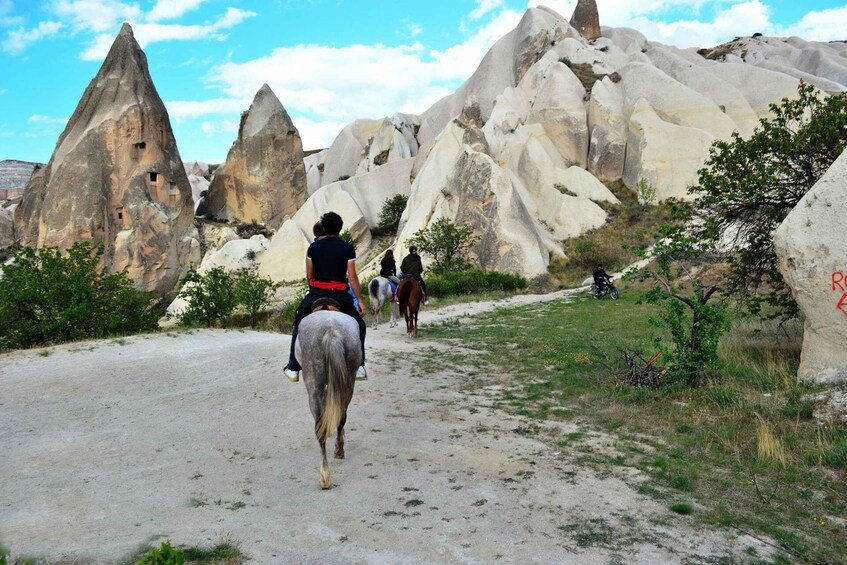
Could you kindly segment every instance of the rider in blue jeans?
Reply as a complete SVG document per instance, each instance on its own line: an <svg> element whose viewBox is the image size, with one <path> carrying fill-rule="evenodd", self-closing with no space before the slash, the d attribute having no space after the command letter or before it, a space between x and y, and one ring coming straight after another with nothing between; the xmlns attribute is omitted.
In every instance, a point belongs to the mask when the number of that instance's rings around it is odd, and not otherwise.
<svg viewBox="0 0 847 565"><path fill-rule="evenodd" d="M309 289L296 313L292 333L289 362L285 369L285 374L291 382L298 382L301 368L295 356L295 345L300 321L311 312L313 303L320 298L331 298L339 304L340 310L354 318L359 325L362 348L362 365L358 370L356 376L357 380L364 380L368 377L364 367L366 323L362 317L364 310L356 267L356 256L354 247L339 237L344 222L337 213L328 212L321 217L321 223L326 232L326 236L320 237L308 247L306 262L306 271ZM358 302L358 307L354 306L353 298L348 292L348 282Z"/></svg>

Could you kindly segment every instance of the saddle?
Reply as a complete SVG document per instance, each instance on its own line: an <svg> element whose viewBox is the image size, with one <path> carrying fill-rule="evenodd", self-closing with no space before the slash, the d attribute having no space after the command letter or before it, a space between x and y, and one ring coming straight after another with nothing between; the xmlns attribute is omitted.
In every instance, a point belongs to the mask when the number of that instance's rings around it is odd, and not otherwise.
<svg viewBox="0 0 847 565"><path fill-rule="evenodd" d="M314 313L318 311L325 310L340 312L341 310L340 304L335 300L331 298L318 298L312 305L311 313Z"/></svg>

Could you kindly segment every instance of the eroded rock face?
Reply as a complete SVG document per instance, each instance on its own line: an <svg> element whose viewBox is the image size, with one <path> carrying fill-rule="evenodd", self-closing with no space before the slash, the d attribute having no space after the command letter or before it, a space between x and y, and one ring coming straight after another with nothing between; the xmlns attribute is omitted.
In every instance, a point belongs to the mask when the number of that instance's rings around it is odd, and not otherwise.
<svg viewBox="0 0 847 565"><path fill-rule="evenodd" d="M795 207L775 232L774 241L781 272L790 286L805 318L804 342L798 374L801 379L817 383L847 383L847 348L844 343L847 332L847 241L844 237L843 211L847 205L847 152L840 156L829 170Z"/></svg>
<svg viewBox="0 0 847 565"><path fill-rule="evenodd" d="M193 208L191 191L171 128L168 115L149 74L146 57L135 40L130 26L125 23L98 73L88 86L60 138L48 165L31 179L15 215L16 228L25 245L67 248L79 240L106 246L105 263L113 271L125 270L140 288L160 294L170 293L191 262L199 260L199 244L193 222Z"/></svg>
<svg viewBox="0 0 847 565"><path fill-rule="evenodd" d="M574 28L585 38L590 41L601 37L601 32L598 9L595 0L578 0L577 4L569 24Z"/></svg>
<svg viewBox="0 0 847 565"><path fill-rule="evenodd" d="M257 93L249 110L242 115L238 137L231 148L226 161L217 172L209 188L206 204L211 213L222 218L250 223L254 221L274 229L280 226L284 217L293 215L306 200L306 173L300 136L283 106L269 87L265 84Z"/></svg>

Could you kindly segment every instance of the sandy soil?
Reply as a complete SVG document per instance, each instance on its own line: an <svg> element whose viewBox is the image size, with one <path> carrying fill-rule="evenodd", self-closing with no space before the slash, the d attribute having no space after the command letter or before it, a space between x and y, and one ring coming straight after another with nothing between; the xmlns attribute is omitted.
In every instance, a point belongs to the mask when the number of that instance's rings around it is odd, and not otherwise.
<svg viewBox="0 0 847 565"><path fill-rule="evenodd" d="M467 376L438 371L432 362L417 363L423 352L446 345L427 341L425 325L507 304L562 298L563 293L423 311L421 336L415 341L405 337L403 329L385 325L368 333L369 381L357 384L348 419L347 459L330 461L334 485L328 492L318 488L319 453L303 385L281 379L290 337L246 331L196 331L73 344L0 356L0 540L16 555L44 556L50 561L115 563L144 542L207 545L229 537L257 563L702 563L756 546L760 555L768 553L754 540L692 526L692 519L671 514L666 506L640 495L617 475L574 465L572 454L560 452L526 433L528 422L484 407L479 395L459 391Z"/></svg>

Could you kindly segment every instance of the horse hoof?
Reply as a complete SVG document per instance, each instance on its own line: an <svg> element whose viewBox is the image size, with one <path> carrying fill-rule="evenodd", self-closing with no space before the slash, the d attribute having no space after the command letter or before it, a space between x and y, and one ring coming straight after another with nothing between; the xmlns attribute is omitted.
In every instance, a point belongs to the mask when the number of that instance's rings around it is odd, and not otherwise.
<svg viewBox="0 0 847 565"><path fill-rule="evenodd" d="M336 450L335 453L335 458L338 459L344 459L345 457L345 453L343 449L341 450Z"/></svg>

